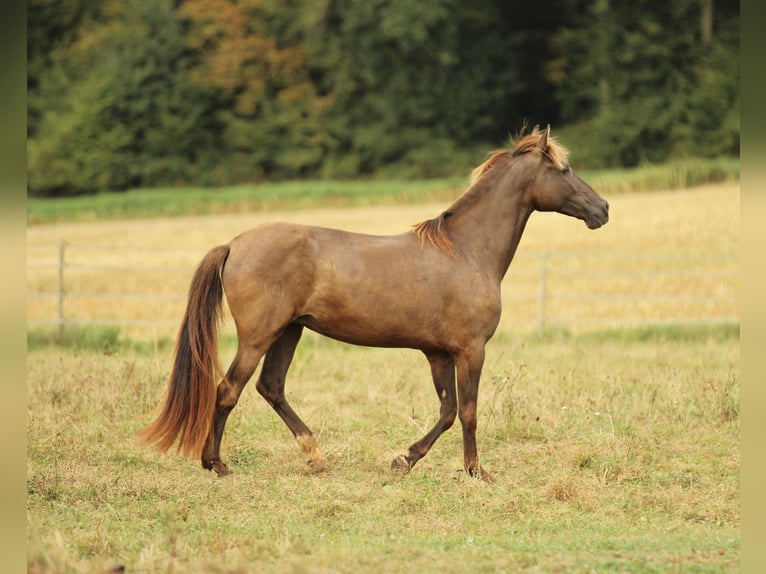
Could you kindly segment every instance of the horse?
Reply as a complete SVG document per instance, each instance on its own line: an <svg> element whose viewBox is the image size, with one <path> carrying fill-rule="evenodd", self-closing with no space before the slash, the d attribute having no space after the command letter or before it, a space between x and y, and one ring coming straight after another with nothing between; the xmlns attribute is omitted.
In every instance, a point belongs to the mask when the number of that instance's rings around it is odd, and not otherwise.
<svg viewBox="0 0 766 574"><path fill-rule="evenodd" d="M535 211L554 211L583 220L593 230L608 222L610 205L569 167L567 150L550 136L550 125L525 135L523 128L514 147L490 152L488 159L473 171L469 187L442 213L398 235L379 236L287 223L266 223L241 233L226 244L212 248L198 266L191 281L186 309L177 338L173 365L160 414L141 434L144 440L164 453L178 440L177 453L199 457L203 467L225 477L230 471L219 455L226 420L262 359L263 364L255 387L291 431L312 470L326 470L327 460L314 435L284 397L286 374L304 329L354 345L417 349L426 356L440 406L438 422L391 463L392 470L407 474L459 416L463 439L464 470L471 476L491 482L494 477L479 464L476 442L478 392L486 345L493 335L501 317L501 282L512 260L530 215ZM225 295L237 333L237 352L224 375L217 354L217 331Z"/></svg>

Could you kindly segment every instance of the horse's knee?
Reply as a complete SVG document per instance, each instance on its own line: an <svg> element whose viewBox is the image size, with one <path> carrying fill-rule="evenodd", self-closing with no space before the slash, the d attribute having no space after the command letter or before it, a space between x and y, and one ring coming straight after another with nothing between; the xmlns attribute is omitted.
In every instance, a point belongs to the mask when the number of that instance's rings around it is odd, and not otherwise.
<svg viewBox="0 0 766 574"><path fill-rule="evenodd" d="M475 431L477 426L477 416L476 409L475 405L469 405L460 411L459 416L463 429L469 431Z"/></svg>

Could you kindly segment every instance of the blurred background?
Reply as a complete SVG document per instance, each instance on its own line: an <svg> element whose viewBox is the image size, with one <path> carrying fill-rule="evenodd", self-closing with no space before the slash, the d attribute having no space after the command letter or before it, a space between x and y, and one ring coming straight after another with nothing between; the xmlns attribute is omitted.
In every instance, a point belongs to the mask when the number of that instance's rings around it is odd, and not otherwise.
<svg viewBox="0 0 766 574"><path fill-rule="evenodd" d="M578 170L632 167L690 158L738 157L739 153L739 2L735 0L550 0L543 2L492 0L411 2L403 0L32 0L28 1L28 194L33 197L67 196L150 187L215 186L297 179L432 178L466 174L490 148L502 146L526 124L551 123L554 135L573 152L573 161Z"/></svg>

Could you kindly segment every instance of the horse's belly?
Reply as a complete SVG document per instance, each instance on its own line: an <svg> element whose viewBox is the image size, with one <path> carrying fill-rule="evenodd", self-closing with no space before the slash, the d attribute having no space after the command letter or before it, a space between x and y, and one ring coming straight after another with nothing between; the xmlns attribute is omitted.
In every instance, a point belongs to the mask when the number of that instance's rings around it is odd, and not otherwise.
<svg viewBox="0 0 766 574"><path fill-rule="evenodd" d="M500 315L500 305L488 307L446 302L437 298L409 298L401 296L397 297L372 298L364 302L344 300L326 301L307 309L296 321L316 332L334 339L357 345L380 347L414 348L424 350L454 350L472 342L488 340L494 331Z"/></svg>
<svg viewBox="0 0 766 574"><path fill-rule="evenodd" d="M318 333L343 342L359 345L378 347L404 347L424 349L439 346L437 332L430 332L418 318L401 314L384 317L379 314L358 313L354 314L337 310L337 313L316 315L308 314L298 317L297 322Z"/></svg>

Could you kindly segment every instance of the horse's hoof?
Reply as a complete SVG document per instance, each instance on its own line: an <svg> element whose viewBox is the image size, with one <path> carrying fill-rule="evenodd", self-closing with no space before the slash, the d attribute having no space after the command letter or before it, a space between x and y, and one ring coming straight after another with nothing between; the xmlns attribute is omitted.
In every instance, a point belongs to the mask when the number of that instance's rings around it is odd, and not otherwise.
<svg viewBox="0 0 766 574"><path fill-rule="evenodd" d="M404 455L400 455L394 459L391 464L391 470L396 473L403 474L407 474L410 470L412 465L410 463Z"/></svg>
<svg viewBox="0 0 766 574"><path fill-rule="evenodd" d="M231 474L231 472L226 464L219 460L215 460L211 461L203 461L202 466L208 470L212 470L216 473L218 477L222 477Z"/></svg>
<svg viewBox="0 0 766 574"><path fill-rule="evenodd" d="M214 470L219 478L231 474L231 472L226 464L222 462L220 462L214 466Z"/></svg>
<svg viewBox="0 0 766 574"><path fill-rule="evenodd" d="M484 482L491 484L495 482L494 477L490 473L486 471L481 467L477 469L470 469L468 473L471 477L482 480Z"/></svg>
<svg viewBox="0 0 766 574"><path fill-rule="evenodd" d="M318 474L327 471L329 467L327 461L323 459L316 460L309 460L307 463L310 469L313 473Z"/></svg>
<svg viewBox="0 0 766 574"><path fill-rule="evenodd" d="M481 470L481 480L489 484L493 484L495 481L494 477L489 473L482 469Z"/></svg>

